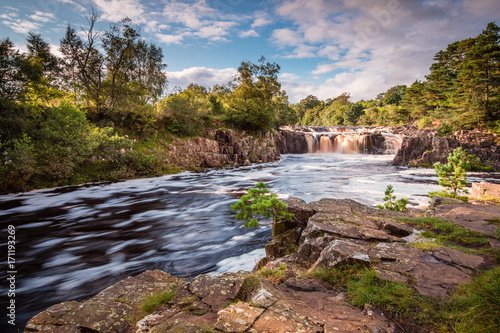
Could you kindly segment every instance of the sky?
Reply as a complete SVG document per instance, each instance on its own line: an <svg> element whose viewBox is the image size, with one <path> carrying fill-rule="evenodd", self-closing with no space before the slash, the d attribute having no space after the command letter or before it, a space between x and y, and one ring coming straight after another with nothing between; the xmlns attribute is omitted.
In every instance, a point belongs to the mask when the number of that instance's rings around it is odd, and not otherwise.
<svg viewBox="0 0 500 333"><path fill-rule="evenodd" d="M452 42L476 36L493 20L500 25L500 0L268 0L165 0L157 1L135 0L0 0L0 39L9 37L21 51L26 50L26 38L29 32L40 34L50 45L53 53L58 54L59 42L69 24L77 30L88 27L87 19L92 7L98 16L98 28L105 29L127 17L140 29L141 37L162 48L171 93L178 87L182 89L192 82L210 87L216 84L226 84L232 79L242 61L257 63L261 56L281 67L279 79L293 104L310 95L314 95L323 100L336 97L347 91L351 96L351 100L370 99L398 84L410 85L416 80L423 80L433 61L433 56Z"/></svg>

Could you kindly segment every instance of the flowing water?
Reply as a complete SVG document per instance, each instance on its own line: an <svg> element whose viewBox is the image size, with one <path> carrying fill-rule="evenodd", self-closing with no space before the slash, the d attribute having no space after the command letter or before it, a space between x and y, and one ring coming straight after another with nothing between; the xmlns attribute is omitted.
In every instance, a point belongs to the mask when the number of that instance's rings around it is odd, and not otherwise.
<svg viewBox="0 0 500 333"><path fill-rule="evenodd" d="M160 269L175 275L188 277L202 273L212 273L252 269L256 262L265 255L263 247L270 239L270 228L245 229L240 221L235 221L229 206L259 181L263 181L282 198L299 197L309 202L323 198L349 198L371 205L380 204L386 185L393 184L398 199L405 195L414 206L428 203L427 192L439 189L435 173L431 170L397 168L390 165L393 155L329 154L308 154L304 155L284 155L279 162L232 169L214 170L202 173L190 173L109 184L90 185L41 190L21 194L0 196L1 242L3 251L7 253L7 226L14 225L16 229L16 322L21 330L29 318L53 304L70 300L80 300L91 297L104 288L126 277L150 269ZM2 326L12 330L12 326L7 326L5 313L7 268L0 273L2 284ZM477 174L468 179L475 181L483 179L500 183L500 174Z"/></svg>

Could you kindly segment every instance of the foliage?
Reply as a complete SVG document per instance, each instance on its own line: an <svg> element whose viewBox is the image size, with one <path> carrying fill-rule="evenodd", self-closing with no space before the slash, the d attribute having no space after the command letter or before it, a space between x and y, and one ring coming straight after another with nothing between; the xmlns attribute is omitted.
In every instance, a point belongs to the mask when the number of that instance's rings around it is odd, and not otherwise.
<svg viewBox="0 0 500 333"><path fill-rule="evenodd" d="M197 85L191 84L185 90L171 95L161 101L157 107L157 112L163 120L164 125L170 132L184 136L193 136L197 134L203 126L203 120L213 113L213 105L205 88Z"/></svg>
<svg viewBox="0 0 500 333"><path fill-rule="evenodd" d="M25 191L30 189L29 185L28 185L36 171L36 156L35 145L29 136L25 132L20 139L14 139L11 141L4 144L0 144L0 148L5 147L3 156L3 160L0 165L0 192L17 191L15 192Z"/></svg>
<svg viewBox="0 0 500 333"><path fill-rule="evenodd" d="M279 267L275 269L265 268L260 269L258 272L260 275L274 282L275 283L280 283L285 281L287 277L286 270L286 265L284 264Z"/></svg>
<svg viewBox="0 0 500 333"><path fill-rule="evenodd" d="M247 190L248 194L242 196L239 201L230 206L231 209L237 211L235 219L246 220L245 227L258 227L259 224L258 217L274 219L273 223L278 223L293 219L293 214L286 212L287 207L285 203L277 198L276 194L271 194L269 191L267 186L261 181L252 188Z"/></svg>
<svg viewBox="0 0 500 333"><path fill-rule="evenodd" d="M164 290L154 293L150 295L142 302L140 306L141 310L145 312L150 313L154 312L159 306L163 304L167 304L174 298L178 291L176 285L172 285L169 289Z"/></svg>
<svg viewBox="0 0 500 333"><path fill-rule="evenodd" d="M258 64L243 61L238 68L238 72L235 77L232 83L233 91L225 96L225 102L228 108L229 121L237 128L254 132L265 132L275 127L275 108L277 100L274 97L284 96L284 92L281 91L281 84L278 79L278 75L280 68L279 64L266 62L265 58L261 57Z"/></svg>
<svg viewBox="0 0 500 333"><path fill-rule="evenodd" d="M447 122L443 122L439 128L437 128L437 133L438 131L439 136L443 137L451 135L453 133L453 129L451 125Z"/></svg>
<svg viewBox="0 0 500 333"><path fill-rule="evenodd" d="M383 199L384 203L385 201L384 205L378 205L377 207L380 209L387 209L387 210L404 212L408 209L406 207L407 203L407 199L405 198L400 199L396 199L396 196L393 195L394 191L392 185L388 185L385 191L385 196Z"/></svg>
<svg viewBox="0 0 500 333"><path fill-rule="evenodd" d="M428 117L424 117L420 119L418 123L418 126L420 129L425 128L432 126L432 122L430 118Z"/></svg>
<svg viewBox="0 0 500 333"><path fill-rule="evenodd" d="M441 165L438 161L434 165L435 171L439 177L438 184L451 189L453 198L457 197L457 192L467 185L466 174L471 168L471 163L477 163L477 157L473 155L468 155L460 146L448 155L448 164Z"/></svg>

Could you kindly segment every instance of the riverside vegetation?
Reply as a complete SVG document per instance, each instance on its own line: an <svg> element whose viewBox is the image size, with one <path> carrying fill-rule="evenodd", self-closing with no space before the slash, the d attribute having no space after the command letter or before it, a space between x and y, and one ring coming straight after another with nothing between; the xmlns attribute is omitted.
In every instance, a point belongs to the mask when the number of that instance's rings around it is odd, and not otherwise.
<svg viewBox="0 0 500 333"><path fill-rule="evenodd" d="M455 130L480 126L494 132L500 131L499 118L500 61L499 28L493 21L478 36L450 44L444 51L437 52L425 82L417 81L409 87L398 85L368 101L351 102L348 92L323 102L311 95L295 104L290 103L278 79L280 67L261 58L257 63L242 61L232 81L225 85L205 87L193 83L183 90L178 90L166 96L167 80L162 48L141 39L139 31L130 19L125 19L103 31L97 31L96 24L98 15L92 11L88 18L88 25L81 28L85 39L69 24L59 46L60 57L53 54L48 43L39 34L29 33L25 54L16 49L8 37L0 41L0 192L4 193L97 181L110 181L179 172L184 167L168 159L175 139L204 135L204 129L229 128L247 131L258 136L280 126L290 124L317 125L396 125L413 122L423 126L438 126L440 135L448 135Z"/></svg>

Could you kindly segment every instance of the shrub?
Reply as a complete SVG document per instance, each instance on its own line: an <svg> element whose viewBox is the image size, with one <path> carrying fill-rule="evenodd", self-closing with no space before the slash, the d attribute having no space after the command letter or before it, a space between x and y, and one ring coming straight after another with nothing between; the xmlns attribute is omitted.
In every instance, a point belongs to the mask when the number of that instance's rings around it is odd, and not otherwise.
<svg viewBox="0 0 500 333"><path fill-rule="evenodd" d="M285 203L277 198L276 194L271 194L268 189L267 185L260 181L254 188L248 189L248 194L241 197L241 199L229 207L237 212L235 219L246 220L245 227L258 227L259 221L256 219L260 217L265 218L274 218L274 223L278 223L284 220L290 220L293 218L293 214L286 212L287 207Z"/></svg>
<svg viewBox="0 0 500 333"><path fill-rule="evenodd" d="M468 155L460 146L452 151L448 156L448 163L443 165L438 162L434 164L435 171L439 177L438 184L451 189L452 193L451 194L452 198L456 198L458 190L467 193L467 191L461 189L467 185L466 172L470 170L472 164L477 163L478 158L473 155Z"/></svg>
<svg viewBox="0 0 500 333"><path fill-rule="evenodd" d="M430 127L432 126L432 122L430 118L428 117L424 117L420 119L418 123L418 127L421 129L425 128Z"/></svg>
<svg viewBox="0 0 500 333"><path fill-rule="evenodd" d="M396 199L396 196L393 195L394 190L392 186L393 185L388 185L385 192L385 196L383 199L384 203L385 204L376 206L380 209L387 209L387 210L404 212L408 209L406 207L407 203L407 199L405 198L400 199Z"/></svg>

